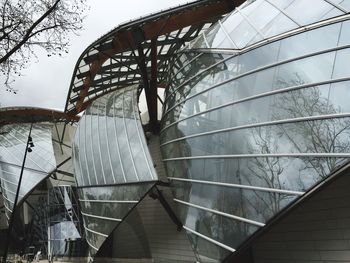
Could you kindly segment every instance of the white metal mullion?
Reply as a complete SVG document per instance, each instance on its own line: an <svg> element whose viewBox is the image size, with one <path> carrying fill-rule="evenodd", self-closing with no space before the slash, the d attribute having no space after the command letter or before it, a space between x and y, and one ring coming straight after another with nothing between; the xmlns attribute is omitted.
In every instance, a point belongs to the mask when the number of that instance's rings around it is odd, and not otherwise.
<svg viewBox="0 0 350 263"><path fill-rule="evenodd" d="M269 96L287 92L306 88L310 88L316 86L324 85L327 84L331 84L350 80L350 77L346 78L343 78L333 79L325 81L320 82L316 82L308 84L299 85L281 89L275 90L270 91L247 97L237 100L233 101L202 111L177 120L164 127L160 132L161 133L162 133L167 129L185 120L189 119L193 117L202 115L225 107L230 106L244 102Z"/></svg>
<svg viewBox="0 0 350 263"><path fill-rule="evenodd" d="M205 43L207 48L210 48L209 43L207 41L206 37L204 33L204 31L202 31L202 33L203 39Z"/></svg>
<svg viewBox="0 0 350 263"><path fill-rule="evenodd" d="M207 68L200 71L188 79L186 80L172 91L165 99L164 97L164 103L178 90L189 82L191 81L202 74L215 67L218 65L223 63L232 58L236 56L238 54L234 54L230 56L213 64Z"/></svg>
<svg viewBox="0 0 350 263"><path fill-rule="evenodd" d="M299 27L303 26L300 24L287 13L284 9L280 8L276 5L268 0L263 0L268 3L276 9L280 11L282 13L293 22Z"/></svg>
<svg viewBox="0 0 350 263"><path fill-rule="evenodd" d="M7 206L5 201L3 204L6 209L12 214L12 210L8 207Z"/></svg>
<svg viewBox="0 0 350 263"><path fill-rule="evenodd" d="M186 226L183 226L184 229L191 233L208 241L214 244L231 252L235 252L236 251L235 249L223 244L222 243L217 241L202 234L198 232L193 230L190 228Z"/></svg>
<svg viewBox="0 0 350 263"><path fill-rule="evenodd" d="M10 150L7 149L7 147L2 147L2 148L13 156L15 160L16 159L20 164L21 162L21 160L17 158L17 156L13 154ZM7 140L14 148L15 146L15 150L19 152L19 149L16 147L18 146L16 146L4 136L3 139L4 137L6 141ZM44 170L42 167L32 160L31 160L38 168L45 172L45 168Z"/></svg>
<svg viewBox="0 0 350 263"><path fill-rule="evenodd" d="M87 115L85 112L85 116L82 118L86 118L84 120L84 140L83 144L81 144L81 137L79 137L79 144L82 145L84 145L84 150L85 164L87 172L89 185L93 184L91 182L89 167L88 164L87 151L87 147L86 138L87 134L86 129ZM82 128L81 125L80 128Z"/></svg>
<svg viewBox="0 0 350 263"><path fill-rule="evenodd" d="M254 128L258 127L275 125L282 124L294 123L298 122L313 121L328 119L339 118L345 118L350 117L350 113L339 113L335 114L322 115L314 116L302 117L286 119L264 122L256 123L244 125L233 127L226 128L199 133L187 136L182 137L168 141L160 145L160 147L162 147L168 144L180 141L187 139L198 137L215 134L220 133L227 132L244 129Z"/></svg>
<svg viewBox="0 0 350 263"><path fill-rule="evenodd" d="M18 184L18 182L12 182L6 179L2 178L0 178L1 181L4 181L10 184L15 185L17 186ZM6 172L8 171L2 170L2 172L14 175L16 176L17 174Z"/></svg>
<svg viewBox="0 0 350 263"><path fill-rule="evenodd" d="M172 82L175 77L178 73L182 72L182 71L186 66L190 64L201 56L203 55L203 53L199 53L186 63L180 68L178 70L171 78L169 81L169 83Z"/></svg>
<svg viewBox="0 0 350 263"><path fill-rule="evenodd" d="M98 143L98 147L100 159L101 169L104 182L106 185L106 180L104 170L104 166L102 160L101 146L99 145L101 145L100 130L100 124L99 126L100 120L100 115L97 114L96 116L97 120L97 129ZM98 112L100 108L98 104L97 106L98 108Z"/></svg>
<svg viewBox="0 0 350 263"><path fill-rule="evenodd" d="M286 194L291 195L295 195L299 196L304 194L305 192L296 191L273 188L261 187L257 186L243 185L238 184L226 183L212 181L208 181L191 179L180 178L172 177L168 177L169 180L187 182L192 183L196 183L210 185L228 187L236 188L245 189L256 191L270 192L275 193Z"/></svg>
<svg viewBox="0 0 350 263"><path fill-rule="evenodd" d="M341 11L345 14L349 12L348 11L338 4L335 3L330 0L323 0L326 2L331 5L335 8Z"/></svg>
<svg viewBox="0 0 350 263"><path fill-rule="evenodd" d="M174 198L173 200L178 203L191 207L192 207L205 211L222 216L229 218L246 223L257 226L262 227L266 225L263 223L252 220L242 217L226 213L223 212L198 205Z"/></svg>
<svg viewBox="0 0 350 263"><path fill-rule="evenodd" d="M125 119L124 104L125 100L124 97L126 88L124 88L122 98L123 101L122 106L122 113L123 117L124 129L127 141L128 148L133 167L137 180L140 181L140 180L137 173L133 157L130 144L127 130L126 125Z"/></svg>
<svg viewBox="0 0 350 263"><path fill-rule="evenodd" d="M114 118L113 116L114 125L115 137L117 146L117 150L120 163L123 177L125 183L126 182L127 182L125 173L123 164L122 162L120 150L118 137L117 130L116 118L118 118L120 117L117 117L115 107L116 107L115 103L115 99L116 95L114 95L113 98L113 110Z"/></svg>
<svg viewBox="0 0 350 263"><path fill-rule="evenodd" d="M186 160L207 159L221 159L242 158L268 158L270 157L274 158L285 157L305 157L326 158L350 158L350 153L279 153L277 154L243 154L221 155L213 155L197 156L181 157L177 157L173 158L163 159L163 161L173 161Z"/></svg>
<svg viewBox="0 0 350 263"><path fill-rule="evenodd" d="M14 201L12 201L9 199L6 192L11 192L4 187L2 188L6 191L4 191L6 194L5 196L4 194L2 195L5 200L12 204L14 204Z"/></svg>
<svg viewBox="0 0 350 263"><path fill-rule="evenodd" d="M81 148L78 155L78 164L80 168L80 173L81 173L80 175L83 185L88 185L85 182L85 175L84 177L81 163L81 155L80 157L82 150L81 152ZM81 145L80 142L80 129L79 127L76 131L76 138L79 140L77 141L79 149ZM72 150L73 152L73 156L77 156L77 153L75 152L75 148L74 146ZM77 182L77 176L73 176L75 177L75 181ZM74 165L74 162L73 163ZM78 183L77 184L78 186Z"/></svg>
<svg viewBox="0 0 350 263"><path fill-rule="evenodd" d="M96 183L97 184L99 184L97 176L97 174L94 157L93 141L93 137L92 135L93 131L92 126L93 128L92 121L93 123L92 113L90 113L90 143L89 142L90 146L91 154L93 167ZM86 117L87 119L87 116Z"/></svg>
<svg viewBox="0 0 350 263"><path fill-rule="evenodd" d="M226 30L224 26L221 21L222 20L218 20L218 22L222 30L226 36L227 40L228 38L232 45L237 49L238 47L233 40Z"/></svg>
<svg viewBox="0 0 350 263"><path fill-rule="evenodd" d="M258 34L263 38L261 39L265 39L266 38L262 32L254 25L246 15L242 13L239 7L235 7L237 8L235 9L242 17Z"/></svg>
<svg viewBox="0 0 350 263"><path fill-rule="evenodd" d="M86 238L86 240L89 246L93 248L94 250L98 251L99 249L92 245L88 240L88 238Z"/></svg>
<svg viewBox="0 0 350 263"><path fill-rule="evenodd" d="M118 218L113 218L101 216L94 215L86 213L85 213L81 211L81 214L85 216L95 218L104 220L113 221L121 222L123 220Z"/></svg>
<svg viewBox="0 0 350 263"><path fill-rule="evenodd" d="M52 163L51 160L56 159L52 158L48 159L44 158L45 155L41 155L36 152L34 148L32 153L36 154L36 155L42 159L43 159L49 163L53 166L55 167L56 165L56 163ZM35 148L39 148L40 149L46 154L47 152L47 154L51 153L49 152L45 148L41 147L39 143L36 143L35 146ZM35 133L32 135L31 136L34 140L35 143L35 138L40 138L39 136L35 135ZM44 141L41 141L48 144L49 146L50 144L51 143L47 143L44 139ZM52 137L50 140L52 144ZM27 158L31 159L29 155Z"/></svg>
<svg viewBox="0 0 350 263"><path fill-rule="evenodd" d="M11 220L10 219L6 212L5 211L5 215L8 221ZM6 207L7 210L6 211L9 209L7 208ZM13 212L10 210L8 210L12 212L11 213ZM6 223L8 224L9 222ZM5 206L5 205L4 204L4 206Z"/></svg>
<svg viewBox="0 0 350 263"><path fill-rule="evenodd" d="M40 170L38 170L34 168L28 167L24 167L24 170L34 172L39 174L43 174L47 175L47 172ZM13 168L21 169L21 165L19 165L15 163L10 163L5 161L1 161L0 159L0 164L2 163L8 166L15 167Z"/></svg>
<svg viewBox="0 0 350 263"><path fill-rule="evenodd" d="M107 113L107 107L108 103L106 103L105 110L105 134L107 142L107 148L109 163L111 168L113 180L114 183L116 183L116 180L112 163L110 151L109 139L107 131L107 120L108 122ZM108 98L111 99L111 97Z"/></svg>
<svg viewBox="0 0 350 263"><path fill-rule="evenodd" d="M79 199L80 202L84 202L97 203L130 203L135 204L133 203L137 203L140 201L126 200L95 200L83 199Z"/></svg>
<svg viewBox="0 0 350 263"><path fill-rule="evenodd" d="M93 230L89 228L84 224L84 228L88 231L95 234L99 235L103 237L106 237L107 239L108 235L97 231Z"/></svg>
<svg viewBox="0 0 350 263"><path fill-rule="evenodd" d="M325 50L314 52L304 55L280 61L277 61L273 63L263 66L254 69L235 76L229 79L227 79L223 81L198 92L176 103L163 114L163 119L165 115L166 115L175 108L186 101L195 97L212 89L223 85L240 78L271 68L279 66L285 64L303 59L312 57L344 49L350 48L350 45L342 45L344 46L339 46L334 48L330 48Z"/></svg>

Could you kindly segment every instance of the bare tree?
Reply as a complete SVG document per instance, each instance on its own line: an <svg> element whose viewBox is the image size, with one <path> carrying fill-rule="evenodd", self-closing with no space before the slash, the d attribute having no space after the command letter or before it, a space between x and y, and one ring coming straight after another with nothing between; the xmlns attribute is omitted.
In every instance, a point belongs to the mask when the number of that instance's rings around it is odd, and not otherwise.
<svg viewBox="0 0 350 263"><path fill-rule="evenodd" d="M20 75L21 71L29 61L32 56L36 57L35 52L37 47L42 48L47 51L47 56L56 55L61 55L68 52L69 33L77 33L82 27L82 23L83 15L86 9L85 0L3 0L0 3L0 73L5 76L5 82L8 91L17 92L9 85L12 81L12 75Z"/></svg>

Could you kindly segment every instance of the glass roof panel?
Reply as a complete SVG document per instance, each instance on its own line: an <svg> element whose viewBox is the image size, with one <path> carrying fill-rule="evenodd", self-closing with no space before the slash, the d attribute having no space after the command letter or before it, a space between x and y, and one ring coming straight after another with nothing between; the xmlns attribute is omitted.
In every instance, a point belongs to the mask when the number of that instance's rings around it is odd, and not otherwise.
<svg viewBox="0 0 350 263"><path fill-rule="evenodd" d="M331 5L323 0L312 0L314 1L306 0L299 0L291 3L285 10L292 18L296 20L299 24L304 25L316 22L330 17L331 16L344 14L339 10L335 11L332 15L328 12L336 8Z"/></svg>

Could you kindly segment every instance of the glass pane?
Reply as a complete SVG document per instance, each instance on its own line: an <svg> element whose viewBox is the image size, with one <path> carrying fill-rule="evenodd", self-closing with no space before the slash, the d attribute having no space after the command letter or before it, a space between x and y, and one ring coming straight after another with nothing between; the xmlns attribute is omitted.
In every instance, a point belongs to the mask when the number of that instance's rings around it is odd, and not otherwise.
<svg viewBox="0 0 350 263"><path fill-rule="evenodd" d="M320 51L327 49L336 47L337 46L339 34L341 23L335 24L323 27L303 33L298 34L285 39L281 41L281 47L279 52L279 56L278 60L281 61L292 58Z"/></svg>
<svg viewBox="0 0 350 263"><path fill-rule="evenodd" d="M348 64L350 57L350 49L343 49L345 50L341 50L337 51L335 64L334 67L334 72L333 77L334 79L339 78L349 77L350 75L350 68L348 65Z"/></svg>
<svg viewBox="0 0 350 263"><path fill-rule="evenodd" d="M341 33L339 41L339 45L346 45L350 43L350 21L344 21L342 24ZM349 2L350 4L350 1L348 1Z"/></svg>
<svg viewBox="0 0 350 263"><path fill-rule="evenodd" d="M311 1L307 0L298 0L300 1L295 1L288 6L285 10L292 18L296 20L299 24L304 25L319 21L330 17L330 13L331 9L333 12L332 16L344 14L340 10L336 10L334 14L334 7L329 4L325 1L321 0L315 0Z"/></svg>

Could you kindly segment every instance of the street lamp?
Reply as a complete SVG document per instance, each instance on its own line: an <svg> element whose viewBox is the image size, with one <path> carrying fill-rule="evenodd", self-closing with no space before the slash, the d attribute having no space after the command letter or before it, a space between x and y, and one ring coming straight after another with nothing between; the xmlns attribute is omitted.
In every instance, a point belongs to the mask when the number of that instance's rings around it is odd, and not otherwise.
<svg viewBox="0 0 350 263"><path fill-rule="evenodd" d="M27 153L28 152L32 152L32 147L34 147L34 144L32 139L31 134L33 123L31 123L28 137L23 160L18 184L15 199L13 205L12 211L9 222L9 227L7 233L6 244L5 248L2 263L6 263L7 259L8 250L10 242L12 229L13 227L14 219L17 206L18 198L24 170Z"/></svg>

